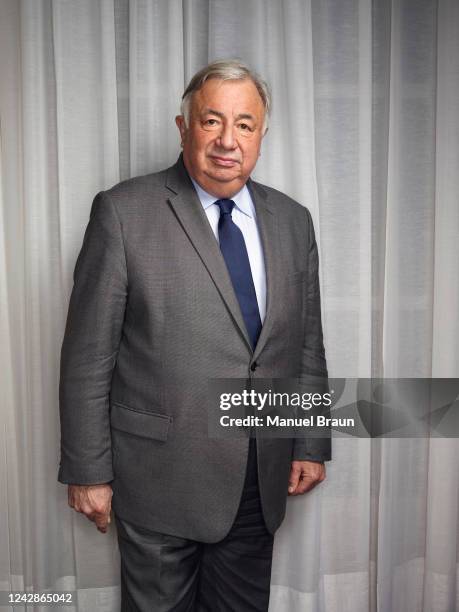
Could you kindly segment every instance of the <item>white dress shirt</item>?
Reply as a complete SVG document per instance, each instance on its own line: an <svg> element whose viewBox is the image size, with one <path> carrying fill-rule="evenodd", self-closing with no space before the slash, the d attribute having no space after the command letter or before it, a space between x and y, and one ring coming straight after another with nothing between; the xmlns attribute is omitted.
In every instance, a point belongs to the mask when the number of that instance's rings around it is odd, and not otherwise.
<svg viewBox="0 0 459 612"><path fill-rule="evenodd" d="M261 321L263 323L266 312L266 279L264 259L262 245L257 225L255 208L249 190L245 184L242 189L230 199L236 203L232 212L232 219L242 232L246 246L254 284ZM202 189L197 182L191 179L195 187L198 196L204 209L217 241L219 241L218 232L218 224L220 216L220 208L214 203L219 199L211 195Z"/></svg>

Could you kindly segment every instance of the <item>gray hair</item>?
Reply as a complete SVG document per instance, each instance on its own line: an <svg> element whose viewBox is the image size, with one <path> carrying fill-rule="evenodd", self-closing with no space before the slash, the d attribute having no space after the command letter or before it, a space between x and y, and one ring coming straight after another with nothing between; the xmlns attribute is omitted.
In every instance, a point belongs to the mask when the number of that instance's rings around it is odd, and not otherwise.
<svg viewBox="0 0 459 612"><path fill-rule="evenodd" d="M190 81L182 97L180 111L184 118L186 127L189 125L191 100L194 93L202 87L206 80L214 78L224 80L244 80L248 79L252 81L256 87L263 103L265 112L263 127L263 133L267 130L272 104L270 91L266 82L255 72L239 60L235 59L228 59L215 61L206 66L194 75Z"/></svg>

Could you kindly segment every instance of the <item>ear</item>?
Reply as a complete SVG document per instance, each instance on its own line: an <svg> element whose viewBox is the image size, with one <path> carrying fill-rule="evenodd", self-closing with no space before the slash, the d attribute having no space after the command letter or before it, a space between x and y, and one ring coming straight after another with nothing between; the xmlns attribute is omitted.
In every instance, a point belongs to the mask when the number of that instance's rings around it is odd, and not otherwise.
<svg viewBox="0 0 459 612"><path fill-rule="evenodd" d="M175 121L180 133L182 142L182 146L186 135L186 131L187 129L185 124L185 120L183 115L179 115L175 117Z"/></svg>

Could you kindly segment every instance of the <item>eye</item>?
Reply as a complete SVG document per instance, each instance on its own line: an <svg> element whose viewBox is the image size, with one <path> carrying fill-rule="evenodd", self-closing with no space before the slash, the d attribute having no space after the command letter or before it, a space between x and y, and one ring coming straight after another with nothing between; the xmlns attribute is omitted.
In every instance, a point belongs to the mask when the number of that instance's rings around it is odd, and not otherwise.
<svg viewBox="0 0 459 612"><path fill-rule="evenodd" d="M245 123L241 123L240 125L239 123L239 128L243 131L252 131L250 126L249 125Z"/></svg>
<svg viewBox="0 0 459 612"><path fill-rule="evenodd" d="M214 126L218 124L218 120L214 119L215 118L210 118L206 120L205 119L204 124L210 126Z"/></svg>

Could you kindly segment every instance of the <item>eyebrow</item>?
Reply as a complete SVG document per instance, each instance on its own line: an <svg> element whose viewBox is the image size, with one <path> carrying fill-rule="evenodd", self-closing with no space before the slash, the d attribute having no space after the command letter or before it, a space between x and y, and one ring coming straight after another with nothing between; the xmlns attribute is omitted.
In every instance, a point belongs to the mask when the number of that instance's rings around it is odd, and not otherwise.
<svg viewBox="0 0 459 612"><path fill-rule="evenodd" d="M224 114L221 112L214 109L209 108L205 108L203 114L213 114L221 118L224 118ZM255 120L255 119L251 114L247 113L242 113L238 115L237 114L236 120L243 119Z"/></svg>

